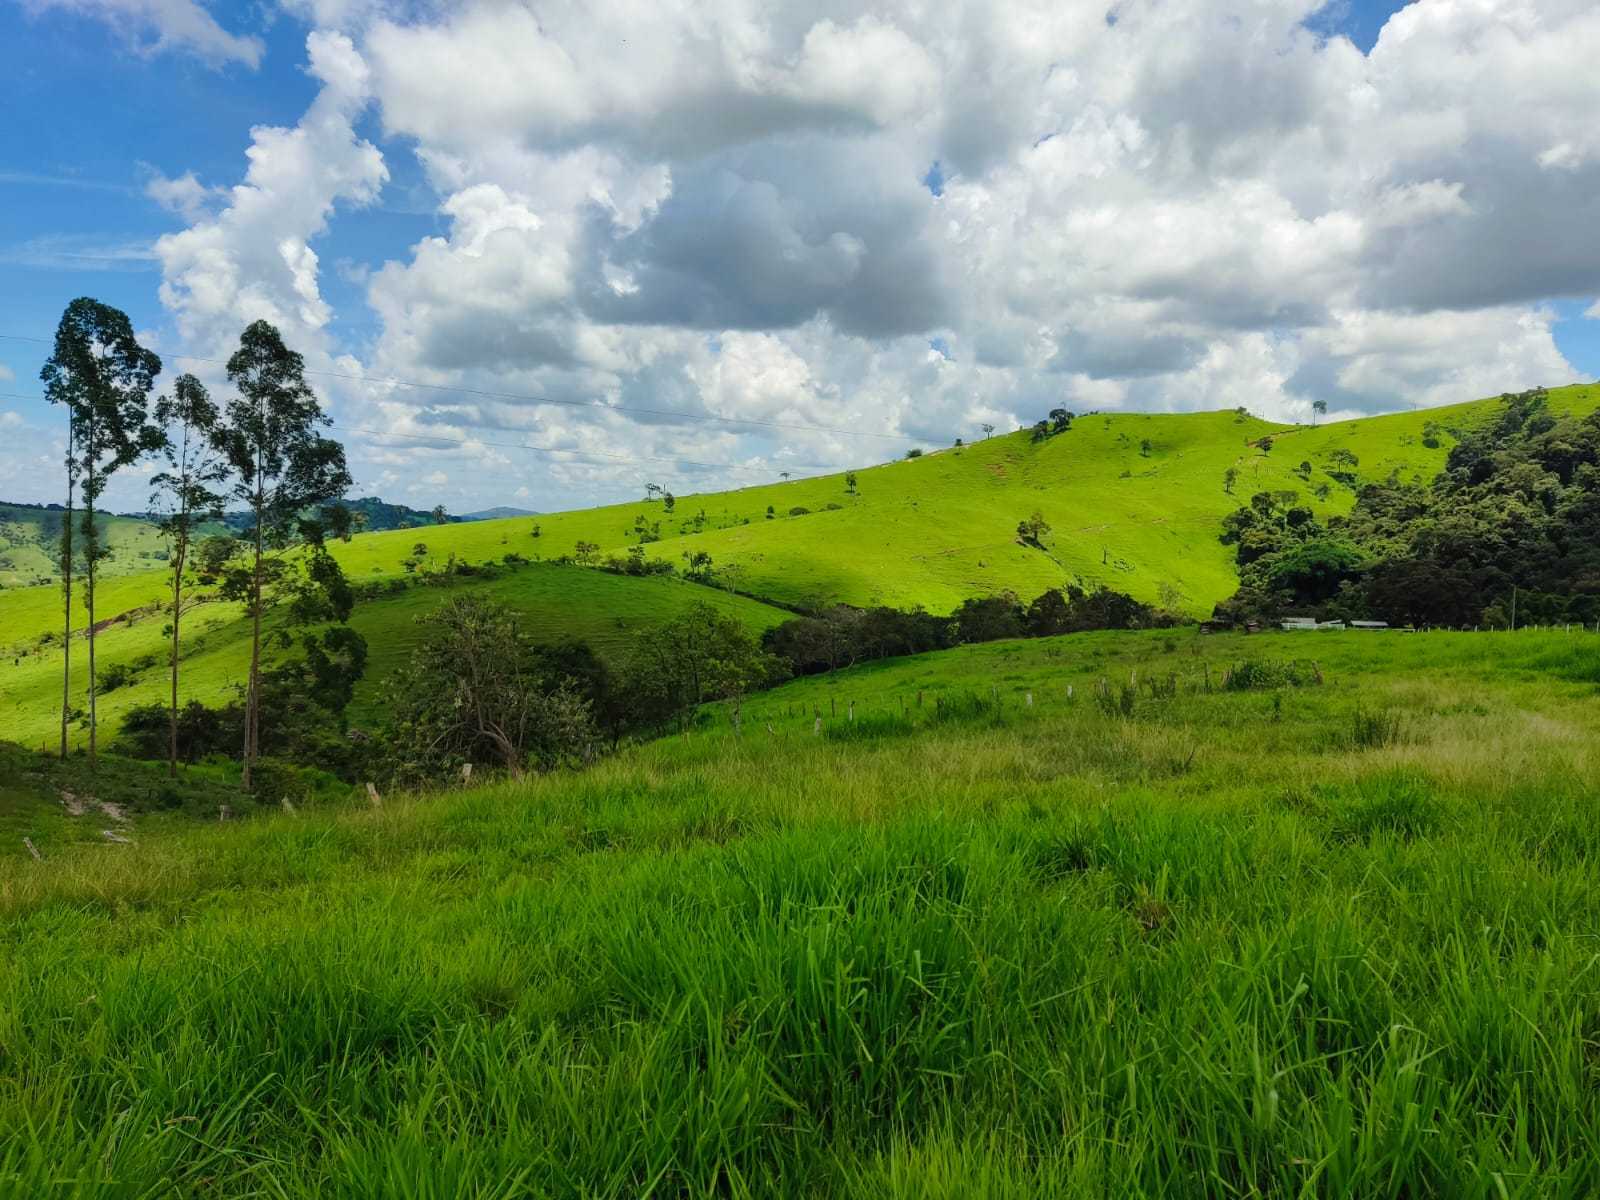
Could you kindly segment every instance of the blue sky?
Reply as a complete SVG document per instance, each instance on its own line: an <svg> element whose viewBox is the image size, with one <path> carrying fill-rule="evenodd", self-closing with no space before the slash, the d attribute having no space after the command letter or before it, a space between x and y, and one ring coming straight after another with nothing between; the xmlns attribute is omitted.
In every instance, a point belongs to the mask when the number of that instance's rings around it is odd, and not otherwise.
<svg viewBox="0 0 1600 1200"><path fill-rule="evenodd" d="M1599 272L1576 230L1595 227L1590 98L1496 66L1496 3L1467 14L1426 0L1418 33L1363 82L1382 97L1426 62L1436 100L1467 132L1450 142L1373 147L1416 113L1351 114L1360 69L1302 31L1370 53L1397 3L1348 0L1294 15L1292 0L1225 11L1209 0L1118 3L1116 20L1007 31L1011 5L978 5L962 36L995 35L986 78L971 75L923 8L895 4L752 10L771 55L725 80L713 62L747 52L676 54L688 39L665 10L634 31L627 6L599 2L582 22L469 0L436 15L382 5L26 0L0 9L0 334L48 337L64 304L84 293L120 306L168 356L217 354L211 330L244 323L256 292L287 313L304 297L265 238L310 251L312 309L296 329L316 367L474 390L453 396L326 385L330 405L352 424L568 448L529 470L529 456L375 441L356 448L363 484L413 502L555 504L629 495L648 466L607 467L628 455L729 463L729 473L673 468L679 486L736 484L789 463L867 462L885 446L822 431L854 428L935 444L987 420L1020 425L1062 398L1080 408L1252 408L1288 420L1328 397L1348 415L1600 373ZM240 184L258 128L298 129L334 91L343 97L324 143L331 183L306 166L305 189L327 188L298 222L233 227L224 189L185 214L161 206L146 188L190 173L209 189ZM4 498L49 499L53 414L32 400L44 346L0 339ZM1560 2L1522 42L1519 63L1591 53L1583 6ZM1470 99L1497 68L1526 92L1500 98L1530 130L1522 147ZM345 178L368 143L388 176L373 200ZM214 260L233 270L241 294L206 310ZM307 35L344 47L342 65L311 73ZM629 406L745 420L641 421ZM1122 244L1076 232L1109 218ZM188 231L183 253L158 251L156 239ZM1158 232L1174 222L1193 224L1165 249ZM303 198L265 189L264 208Z"/></svg>

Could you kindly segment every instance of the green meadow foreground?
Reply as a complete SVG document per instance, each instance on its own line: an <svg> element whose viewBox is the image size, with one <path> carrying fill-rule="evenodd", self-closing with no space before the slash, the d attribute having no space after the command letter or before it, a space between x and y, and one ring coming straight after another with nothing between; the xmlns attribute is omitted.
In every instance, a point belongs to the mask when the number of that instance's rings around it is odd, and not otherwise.
<svg viewBox="0 0 1600 1200"><path fill-rule="evenodd" d="M575 772L424 797L324 804L223 825L162 821L136 826L133 846L47 839L41 863L5 847L0 882L0 1193L9 1196L511 1197L516 1196L1592 1196L1600 1192L1600 693L1600 636L1579 633L1202 636L1172 630L994 643L802 680L745 702L737 734L723 706L693 728Z"/></svg>

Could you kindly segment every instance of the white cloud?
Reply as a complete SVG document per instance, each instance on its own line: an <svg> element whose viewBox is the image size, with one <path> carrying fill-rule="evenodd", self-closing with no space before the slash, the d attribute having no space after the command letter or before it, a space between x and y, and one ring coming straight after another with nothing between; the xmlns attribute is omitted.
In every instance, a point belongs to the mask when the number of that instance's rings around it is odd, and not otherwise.
<svg viewBox="0 0 1600 1200"><path fill-rule="evenodd" d="M24 420L20 414L13 411L0 412L0 429L18 429L24 426ZM0 378L9 378L8 374Z"/></svg>
<svg viewBox="0 0 1600 1200"><path fill-rule="evenodd" d="M160 243L168 300L186 337L205 344L265 315L314 348L335 352L314 243L337 206L370 203L387 176L380 154L353 131L370 98L387 133L407 139L438 197L439 230L378 269L339 262L341 277L364 285L378 332L343 372L474 388L475 395L364 384L343 391L366 426L399 433L524 440L577 452L737 464L722 476L661 463L673 482L726 484L793 464L863 462L904 448L827 431L900 433L928 444L1030 421L1047 408L1249 409L1293 420L1319 397L1340 413L1439 403L1575 376L1554 343L1549 298L1600 294L1593 197L1600 192L1600 11L1582 0L1419 0L1391 18L1370 55L1304 28L1320 0L1261 0L1220 17L1212 0L1124 0L1114 11L1042 1L775 5L736 0L525 6L486 0L380 11L376 0L296 0L297 10L346 34L315 33L308 46L323 92L297 128L255 130L249 173L223 204L191 175L151 184L194 227ZM550 509L633 489L646 466L389 438L364 450L373 477L424 483L434 471L491 502L511 493ZM685 423L672 413L731 415L762 424Z"/></svg>
<svg viewBox="0 0 1600 1200"><path fill-rule="evenodd" d="M54 9L103 20L128 38L142 54L178 49L191 53L215 68L234 62L253 68L259 65L265 46L259 37L236 35L225 30L197 0L23 0L25 6L35 12Z"/></svg>
<svg viewBox="0 0 1600 1200"><path fill-rule="evenodd" d="M321 345L321 332L332 316L318 289L318 257L309 242L324 231L336 204L364 205L373 201L389 176L378 148L354 135L353 124L368 103L366 65L350 40L340 33L314 32L307 40L310 72L323 86L306 114L294 128L261 126L253 130L245 181L229 190L225 206L213 217L203 216L187 230L160 238L155 247L163 266L162 302L172 311L187 342L216 355L251 321L264 318L279 326L293 342ZM195 190L180 183L176 194L193 199Z"/></svg>
<svg viewBox="0 0 1600 1200"><path fill-rule="evenodd" d="M0 363L0 382L9 382L14 381L15 375L11 368L4 363Z"/></svg>
<svg viewBox="0 0 1600 1200"><path fill-rule="evenodd" d="M193 223L208 215L211 208L226 197L226 189L208 187L200 183L193 172L189 171L175 178L169 178L157 172L146 183L145 194L161 206Z"/></svg>

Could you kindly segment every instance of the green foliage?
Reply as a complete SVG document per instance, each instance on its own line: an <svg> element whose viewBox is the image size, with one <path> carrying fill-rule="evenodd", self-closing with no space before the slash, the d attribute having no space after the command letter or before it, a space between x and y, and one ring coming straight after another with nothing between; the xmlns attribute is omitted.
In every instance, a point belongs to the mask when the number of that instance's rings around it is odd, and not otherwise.
<svg viewBox="0 0 1600 1200"><path fill-rule="evenodd" d="M1285 687L1300 687L1320 685L1323 681L1321 672L1315 663L1307 660L1252 659L1236 663L1225 673L1223 687L1231 691L1262 690Z"/></svg>
<svg viewBox="0 0 1600 1200"><path fill-rule="evenodd" d="M504 607L469 596L457 596L418 620L424 635L407 665L391 674L384 687L383 706L389 717L382 740L390 756L384 766L398 779L418 781L446 777L465 764L493 765L518 775L530 765L543 769L586 760L593 752L595 733L590 705L564 676L556 677L523 634L515 614Z"/></svg>
<svg viewBox="0 0 1600 1200"><path fill-rule="evenodd" d="M630 698L631 724L649 728L663 728L697 706L710 700L735 700L787 678L790 672L787 662L764 649L741 622L702 602L693 604L671 620L637 635L622 668L625 691Z"/></svg>

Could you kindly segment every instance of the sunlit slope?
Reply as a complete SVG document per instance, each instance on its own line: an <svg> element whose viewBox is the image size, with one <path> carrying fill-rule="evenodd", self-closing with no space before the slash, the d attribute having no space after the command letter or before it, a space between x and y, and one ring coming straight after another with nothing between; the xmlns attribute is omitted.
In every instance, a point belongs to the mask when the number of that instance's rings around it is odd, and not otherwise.
<svg viewBox="0 0 1600 1200"><path fill-rule="evenodd" d="M1227 412L1196 414L1111 414L1080 417L1069 431L1035 444L1024 432L859 471L855 495L837 475L677 499L671 514L658 502L638 502L557 514L360 535L333 549L355 581L399 576L420 542L436 565L451 556L477 564L514 554L549 559L572 554L580 541L599 546L601 555L621 555L638 542L637 520L660 532L646 553L678 564L692 550L710 553L720 579L745 593L785 604L882 603L947 611L969 596L1011 589L1026 599L1068 581L1104 584L1200 616L1237 586L1231 553L1216 540L1221 518L1259 489L1292 490L1324 514L1348 510L1355 492L1329 476L1339 450L1355 454L1360 479L1428 479L1441 467L1458 431L1492 418L1499 401L1492 400L1312 427L1279 426ZM622 579L592 571L523 570L490 585L528 615L537 637L569 633L602 643L644 620L653 606L705 595L732 604L725 594L674 581ZM133 616L101 635L101 662L130 662L161 651L163 574L147 572L102 581L99 614ZM13 719L21 732L38 728L60 696L55 651L35 651L0 672L0 726ZM397 599L360 607L356 621L373 643L375 679L403 654L415 632L409 618L443 597L435 588L416 588ZM62 624L58 586L0 590L0 650L25 651ZM240 676L239 628L232 613L193 650L193 695L213 700ZM1589 412L1600 403L1600 387L1577 385L1550 392L1553 411ZM1016 524L1037 510L1053 529L1042 550L1017 543ZM104 698L107 716L159 689L143 679ZM782 614L759 604L745 614L756 625ZM1430 422L1443 431L1435 448L1422 444ZM1239 472L1232 495L1223 488L1227 469Z"/></svg>
<svg viewBox="0 0 1600 1200"><path fill-rule="evenodd" d="M64 513L58 510L38 509L0 503L0 588L23 587L58 578L59 541ZM154 523L134 518L99 513L97 521L107 556L100 564L100 574L107 576L143 572L154 568L166 552L166 543ZM81 520L81 512L74 512L74 522Z"/></svg>
<svg viewBox="0 0 1600 1200"><path fill-rule="evenodd" d="M531 638L543 642L580 638L604 653L620 651L638 630L662 623L695 602L707 602L758 630L788 618L788 612L744 597L669 578L628 578L579 568L535 564L492 580L461 580L450 588L414 587L399 595L359 604L350 623L366 638L370 650L367 678L358 691L351 718L357 725L373 717L378 686L387 673L406 659L421 633L414 619L455 595L470 594L499 601L518 611ZM58 643L30 649L14 647L0 664L0 735L33 747L58 739L62 678ZM215 704L233 698L248 663L248 626L236 606L218 603L203 605L187 618L182 697ZM167 700L165 613L150 613L108 626L97 639L97 657L102 673L113 664L136 667L133 681L99 696L100 727L114 732L129 707ZM81 642L74 645L73 697L81 705L87 681L86 655Z"/></svg>

